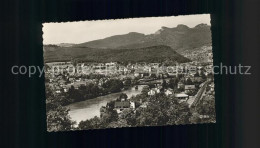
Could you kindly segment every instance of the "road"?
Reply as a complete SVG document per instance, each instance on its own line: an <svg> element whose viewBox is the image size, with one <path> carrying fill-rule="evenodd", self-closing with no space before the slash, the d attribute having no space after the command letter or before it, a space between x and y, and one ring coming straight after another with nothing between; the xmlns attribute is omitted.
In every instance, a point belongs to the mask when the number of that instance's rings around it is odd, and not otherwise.
<svg viewBox="0 0 260 148"><path fill-rule="evenodd" d="M202 98L204 93L205 93L206 88L209 82L207 81L205 82L204 82L203 86L200 88L196 95L194 100L191 104L190 107L196 107L198 103Z"/></svg>

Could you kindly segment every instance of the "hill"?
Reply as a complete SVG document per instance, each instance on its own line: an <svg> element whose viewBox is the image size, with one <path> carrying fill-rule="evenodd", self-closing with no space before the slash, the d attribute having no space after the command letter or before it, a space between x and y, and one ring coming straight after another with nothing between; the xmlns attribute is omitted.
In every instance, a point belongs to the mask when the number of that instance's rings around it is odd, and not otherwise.
<svg viewBox="0 0 260 148"><path fill-rule="evenodd" d="M82 48L76 47L45 47L44 54L44 59L47 64L47 62L62 61L68 61L72 59L74 60L88 62L111 62L111 61L123 63L134 62L132 63L139 62L155 62L172 61L180 63L186 62L190 61L190 60L184 57L172 49L171 47L162 45L158 45L158 46L147 47L143 48L125 49L106 49L96 48L80 47Z"/></svg>
<svg viewBox="0 0 260 148"><path fill-rule="evenodd" d="M187 27L189 26L183 25L178 25L177 27L173 28L162 27L161 29L157 31L153 34L146 35L139 33L134 33L134 32L122 35L118 35L98 40L88 42L80 44L74 45L74 47L80 47L101 48L105 49L108 48L130 49L137 48L142 48L152 46L164 45L169 46L173 49L179 52L181 52L185 50L192 50L192 49L207 45L211 45L212 41L211 40L211 33L210 26L205 24L200 24L192 28Z"/></svg>
<svg viewBox="0 0 260 148"><path fill-rule="evenodd" d="M124 35L118 35L109 37L104 39L98 40L96 40L80 44L75 45L74 47L82 47L99 48L105 49L110 48L117 48L121 46L124 46L129 44L133 44L137 43L145 37L145 35L140 33L132 32Z"/></svg>

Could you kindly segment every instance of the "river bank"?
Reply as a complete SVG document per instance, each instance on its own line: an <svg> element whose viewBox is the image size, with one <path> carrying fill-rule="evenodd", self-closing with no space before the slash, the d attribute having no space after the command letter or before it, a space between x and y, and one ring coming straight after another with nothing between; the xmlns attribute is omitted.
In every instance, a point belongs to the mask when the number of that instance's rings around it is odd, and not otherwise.
<svg viewBox="0 0 260 148"><path fill-rule="evenodd" d="M125 93L128 97L129 98L132 96L136 96L136 95L141 93L142 90L145 85L138 85L138 89L135 89L135 86L132 87L126 90L121 91L121 92L109 94L104 96L100 96L95 98L79 102L73 103L72 104L65 106L70 109L69 114L72 120L76 121L77 123L77 125L80 121L90 119L96 116L100 117L100 109L101 107L106 105L109 102L118 98L121 93Z"/></svg>

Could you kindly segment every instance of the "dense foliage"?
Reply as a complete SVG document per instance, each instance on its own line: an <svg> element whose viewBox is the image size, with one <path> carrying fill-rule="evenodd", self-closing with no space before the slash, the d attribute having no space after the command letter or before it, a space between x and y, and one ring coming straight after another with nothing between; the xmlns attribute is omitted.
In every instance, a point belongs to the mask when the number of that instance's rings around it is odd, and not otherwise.
<svg viewBox="0 0 260 148"><path fill-rule="evenodd" d="M204 97L203 97L201 101L196 108L198 113L205 116L206 117L200 120L205 123L210 122L214 122L215 120L216 115L215 110L215 99L213 95L208 95Z"/></svg>
<svg viewBox="0 0 260 148"><path fill-rule="evenodd" d="M80 122L78 129L82 129L101 128L108 127L112 127L145 126L159 126L164 125L181 124L185 124L189 123L189 119L192 115L189 108L188 104L184 102L180 103L175 98L167 97L162 93L151 97L149 97L144 94L137 95L136 97L131 98L131 100L140 101L140 100L147 101L148 104L146 108L139 107L135 111L131 109L125 109L122 113L118 114L113 109L113 101L106 106L101 109L101 118L96 117L92 119Z"/></svg>
<svg viewBox="0 0 260 148"><path fill-rule="evenodd" d="M180 91L177 87L177 83L181 80L178 78L172 78L167 82L163 80L161 92L151 96L148 95L148 91L155 86L150 85L143 87L141 94L128 98L127 94L121 93L118 98L113 101L108 102L107 105L100 108L100 117L95 117L88 120L82 121L79 123L77 128L74 128L75 122L71 121L68 112L69 110L62 106L68 103L93 98L105 93L109 93L120 92L124 85L131 85L131 80L129 79L123 81L116 79L108 79L100 86L94 83L89 83L85 86L80 86L79 89L71 88L68 93L57 94L53 94L50 88L46 85L46 98L47 126L47 131L60 131L76 129L82 130L89 129L111 128L122 127L149 126L176 125L174 124L204 123L215 122L215 104L214 91L211 90L210 86L207 86L205 95L195 107L190 108L187 102L182 102L174 97L173 95L166 96L163 90L171 88ZM115 102L125 100L130 99L130 101L135 102L135 109L127 108L120 113L115 110ZM183 81L186 84L192 84L192 80L188 79Z"/></svg>
<svg viewBox="0 0 260 148"><path fill-rule="evenodd" d="M122 81L117 79L111 79L107 81L101 86L106 90L104 91L111 93L120 92L123 87L124 87L124 85Z"/></svg>
<svg viewBox="0 0 260 148"><path fill-rule="evenodd" d="M72 59L79 61L90 62L96 62L101 63L115 61L113 62L126 63L132 62L130 63L143 62L150 62L148 63L158 62L171 61L181 63L185 62L189 62L190 60L184 57L172 49L171 47L167 46L153 46L151 47L142 48L134 49L95 49L86 47L82 48L76 47L59 47L52 50L48 50L47 51L48 47L44 47L46 48L46 52L44 52L44 56L45 62L62 61L68 61Z"/></svg>
<svg viewBox="0 0 260 148"><path fill-rule="evenodd" d="M71 87L66 94L65 92L65 97L63 101L63 105L67 105L74 102L84 101L85 100L92 99L99 96L106 95L106 94L120 92L121 90L124 86L122 81L117 79L109 79L101 86L96 85L98 84L92 83L88 83L85 85L79 86L78 90L73 87L75 86L71 86Z"/></svg>
<svg viewBox="0 0 260 148"><path fill-rule="evenodd" d="M46 86L46 106L47 124L47 131L51 132L52 131L64 131L73 129L73 125L76 123L72 121L71 120L69 116L68 113L69 110L61 105L64 99L64 96L54 95L48 86Z"/></svg>

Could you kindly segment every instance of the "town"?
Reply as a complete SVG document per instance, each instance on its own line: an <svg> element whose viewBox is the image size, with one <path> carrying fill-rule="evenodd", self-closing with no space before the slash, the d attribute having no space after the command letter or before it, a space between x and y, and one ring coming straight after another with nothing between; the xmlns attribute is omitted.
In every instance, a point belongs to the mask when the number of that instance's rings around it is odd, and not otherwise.
<svg viewBox="0 0 260 148"><path fill-rule="evenodd" d="M82 130L128 127L158 126L206 123L216 123L215 106L215 96L214 73L212 45L211 34L210 16L205 14L204 19L200 19L200 16L193 16L197 19L190 19L189 16L177 16L187 21L174 21L175 17L166 17L167 21L162 21L158 20L159 24L155 23L158 18L142 18L142 19L151 21L139 21L141 18L138 19L102 21L93 22L87 21L81 22L87 26L92 26L90 30L85 27L71 28L70 24L78 25L78 22L74 22L57 24L49 23L45 26L43 50L44 56L44 68L46 101L47 131L59 131ZM52 25L58 25L72 31L60 31L59 27L55 30L50 29ZM57 35L62 35L56 41L52 37ZM115 28L124 28L123 31L119 29L107 29L112 26ZM125 25L125 21L134 23ZM74 30L77 36L71 34ZM21 69L15 68L15 72ZM196 23L189 21L196 20ZM151 27L147 25L151 22ZM107 26L102 24L107 22ZM97 24L95 27L92 23Z"/></svg>
<svg viewBox="0 0 260 148"><path fill-rule="evenodd" d="M52 86L52 90L58 93L67 92L72 86L76 89L79 89L80 86L85 86L92 83L98 85L98 87L102 87L102 85L111 79L117 79L123 82L124 86L128 85L129 87L128 81L130 80L131 85L137 85L144 84L142 85L155 84L159 89L161 86L164 79L167 83L174 78L179 78L179 81L177 85L179 89L183 88L190 89L195 89L195 84L200 84L207 80L210 80L214 77L212 76L213 70L213 62L208 62L200 63L196 62L182 63L174 65L168 66L164 66L160 63L144 63L129 64L125 66L119 64L115 62L105 63L93 63L89 64L82 63L78 63L74 66L71 62L56 62L52 63L46 63L47 69L45 73L46 83ZM185 85L185 81L190 80L193 85Z"/></svg>
<svg viewBox="0 0 260 148"><path fill-rule="evenodd" d="M122 115L125 110L130 110L134 113L141 108L146 108L150 105L148 98L152 98L158 95L163 95L169 98L173 98L179 103L185 102L190 109L194 110L200 105L203 98L214 98L214 86L212 57L206 54L204 58L208 58L209 60L204 61L193 60L192 62L182 63L175 63L171 65L165 65L165 63L148 63L144 62L123 64L118 62L100 63L78 62L73 61L63 62L54 62L45 64L46 70L45 74L46 80L46 86L50 91L59 96L63 96L62 105L66 106L73 103L96 98L100 96L104 96L115 93L121 93L118 97L113 99L112 101L108 101L107 105L101 107L99 117L95 116L95 118L100 118L109 112L110 116L116 112L117 117ZM134 96L129 96L121 92L129 89L140 90L141 93ZM201 120L206 120L211 117L206 114L199 114L197 118ZM77 125L83 129L89 128L91 127L82 126L87 123L81 122Z"/></svg>

